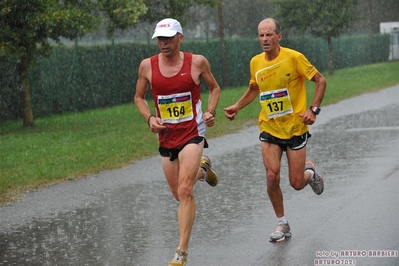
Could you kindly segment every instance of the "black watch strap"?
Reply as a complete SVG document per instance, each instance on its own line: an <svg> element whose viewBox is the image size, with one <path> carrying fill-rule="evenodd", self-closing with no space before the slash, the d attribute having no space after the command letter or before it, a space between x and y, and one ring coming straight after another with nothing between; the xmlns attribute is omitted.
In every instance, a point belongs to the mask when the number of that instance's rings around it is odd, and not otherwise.
<svg viewBox="0 0 399 266"><path fill-rule="evenodd" d="M211 113L215 118L216 115L216 111L213 109L208 109L207 112Z"/></svg>

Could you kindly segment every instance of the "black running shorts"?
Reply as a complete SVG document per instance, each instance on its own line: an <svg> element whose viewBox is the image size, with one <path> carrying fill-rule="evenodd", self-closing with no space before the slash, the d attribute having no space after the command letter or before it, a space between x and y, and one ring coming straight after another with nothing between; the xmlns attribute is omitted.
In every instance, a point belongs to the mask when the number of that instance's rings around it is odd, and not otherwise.
<svg viewBox="0 0 399 266"><path fill-rule="evenodd" d="M307 132L299 136L295 136L290 139L282 139L275 137L270 134L266 132L261 132L258 140L271 143L278 145L283 151L286 151L288 146L291 150L297 150L301 149L306 146L308 140L311 136L312 135L308 132Z"/></svg>
<svg viewBox="0 0 399 266"><path fill-rule="evenodd" d="M199 137L195 137L183 145L176 148L170 149L162 147L159 147L159 152L162 157L169 157L170 159L170 161L174 161L178 156L179 152L188 144L194 143L195 144L199 144L203 141L205 141L204 146L204 148L208 148L208 144L205 138L203 137L197 136Z"/></svg>

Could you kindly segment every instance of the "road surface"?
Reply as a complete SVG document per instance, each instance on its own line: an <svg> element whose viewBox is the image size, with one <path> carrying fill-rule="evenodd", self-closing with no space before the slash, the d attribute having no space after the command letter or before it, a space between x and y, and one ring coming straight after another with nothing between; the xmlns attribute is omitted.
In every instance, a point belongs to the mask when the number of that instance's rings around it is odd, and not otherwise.
<svg viewBox="0 0 399 266"><path fill-rule="evenodd" d="M325 178L325 189L323 194L317 197L309 187L297 192L289 186L285 158L283 163L281 184L284 196L286 215L291 225L292 237L281 243L269 243L268 237L277 222L266 192L265 171L262 163L257 126L220 138L209 140L210 148L206 150L219 176L219 185L213 189L203 182L196 185L197 214L190 244L188 266L250 266L279 265L283 266L322 265L399 265L398 253L399 247L399 118L399 85L378 92L366 94L322 108L316 124L311 127L312 136L308 145L308 157L314 160L319 170ZM36 191L25 193L21 201L0 208L0 265L99 265L122 266L126 265L165 266L172 259L178 240L176 211L178 206L169 191L161 169L160 160L157 156L134 163L125 169L103 172L90 177L60 184Z"/></svg>

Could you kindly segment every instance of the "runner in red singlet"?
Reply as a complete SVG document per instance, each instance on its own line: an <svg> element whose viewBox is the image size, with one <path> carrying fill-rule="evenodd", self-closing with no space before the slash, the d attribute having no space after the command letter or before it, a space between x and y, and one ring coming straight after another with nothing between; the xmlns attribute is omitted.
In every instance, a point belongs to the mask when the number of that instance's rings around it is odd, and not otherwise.
<svg viewBox="0 0 399 266"><path fill-rule="evenodd" d="M139 67L134 101L139 111L146 120L151 131L158 134L159 147L164 173L174 197L180 203L178 211L178 220L180 239L174 257L168 266L186 265L189 240L196 215L196 205L193 193L193 187L198 180L205 181L212 186L216 186L218 182L217 176L211 165L210 158L202 154L204 148L208 147L205 137L206 126L210 127L214 125L217 106L220 94L220 88L211 71L209 63L204 56L180 51L180 46L184 38L183 31L179 22L169 18L161 21L157 24L153 38L157 38L160 53L142 61ZM200 97L200 85L201 79L209 89L208 107L206 111L202 112L202 103ZM145 99L146 91L150 86L155 106L155 113L152 113Z"/></svg>

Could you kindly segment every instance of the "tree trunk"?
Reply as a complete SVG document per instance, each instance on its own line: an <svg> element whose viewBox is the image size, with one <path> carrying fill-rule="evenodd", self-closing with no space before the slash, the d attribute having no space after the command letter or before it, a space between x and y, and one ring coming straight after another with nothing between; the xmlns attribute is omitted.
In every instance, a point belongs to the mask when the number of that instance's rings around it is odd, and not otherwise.
<svg viewBox="0 0 399 266"><path fill-rule="evenodd" d="M377 61L375 60L374 45L374 36L373 27L374 29L373 20L373 9L372 0L368 0L369 14L369 20L370 26L369 30L370 34L370 46L371 44L370 51L370 56L372 60L373 63Z"/></svg>
<svg viewBox="0 0 399 266"><path fill-rule="evenodd" d="M34 125L32 108L31 97L31 96L28 73L29 73L29 60L25 57L27 56L23 56L18 64L19 85L22 96L23 118L23 126L28 127L30 127Z"/></svg>
<svg viewBox="0 0 399 266"><path fill-rule="evenodd" d="M333 56L333 52L332 39L330 36L327 41L328 43L329 62L329 74L333 74L334 72Z"/></svg>
<svg viewBox="0 0 399 266"><path fill-rule="evenodd" d="M219 0L218 9L219 32L219 34L221 43L221 47L222 67L222 85L223 87L227 86L228 76L229 69L228 68L227 50L227 46L224 35L224 25L223 21L222 4L223 0Z"/></svg>

